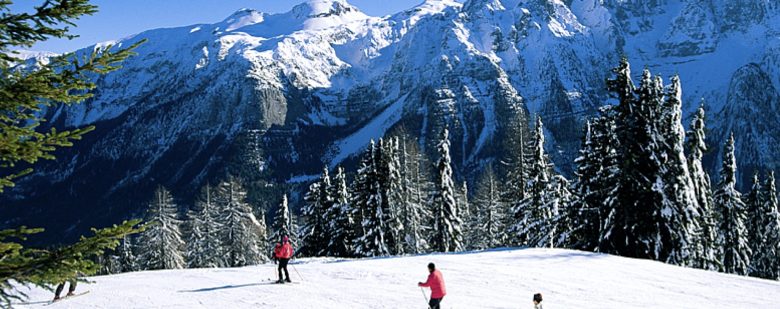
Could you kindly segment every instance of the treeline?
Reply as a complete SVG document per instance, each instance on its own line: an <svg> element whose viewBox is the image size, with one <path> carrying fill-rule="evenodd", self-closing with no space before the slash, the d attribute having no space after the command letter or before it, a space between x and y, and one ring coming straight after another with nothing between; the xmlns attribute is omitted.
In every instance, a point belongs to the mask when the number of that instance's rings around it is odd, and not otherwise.
<svg viewBox="0 0 780 309"><path fill-rule="evenodd" d="M188 217L189 238L182 242L175 216L175 208L161 189L152 204L148 220L156 223L140 237L133 250L127 240L116 260L123 270L189 267L209 267L249 265L266 261L269 241L276 241L282 234L291 236L301 256L363 257L475 250L508 246L559 247L656 260L677 265L773 279L780 277L780 218L773 172L767 173L762 182L756 174L751 192L743 196L736 188L736 162L733 136L725 144L719 181L713 189L701 161L707 150L703 107L694 115L687 135L682 123L681 84L675 75L666 87L661 79L645 69L638 87L632 82L629 64L624 58L606 85L618 104L603 106L598 115L587 122L576 170L576 178L571 182L557 172L545 151L542 118L537 118L530 137L526 138L520 129L512 139L511 150L498 162L484 164L482 173L470 193L465 182L456 182L452 171L448 131L444 128L434 151L436 161L431 163L416 140L400 134L369 143L352 178L342 168L324 169L320 177L308 188L298 221L289 210L285 197L275 215L271 236L267 235L263 217L255 219L239 183L234 178L213 188L206 187L195 209ZM138 252L134 264L125 263L132 252ZM183 247L178 254L158 253Z"/></svg>
<svg viewBox="0 0 780 309"><path fill-rule="evenodd" d="M335 183L325 169L320 178L309 189L302 214L303 224L300 236L305 254L311 256L375 256L430 252L447 252L508 246L561 247L655 260L677 265L775 279L780 276L780 218L773 172L769 171L762 183L756 175L752 191L744 196L736 189L736 164L733 136L725 144L719 181L714 189L702 165L702 157L707 150L703 106L694 116L687 134L682 124L681 84L675 75L668 86L645 69L638 87L633 83L628 61L623 59L607 82L608 90L619 103L602 107L598 115L587 122L580 155L576 160L576 180L572 183L556 171L545 151L542 119L537 117L532 135L527 142L522 135L515 137L517 146L500 162L498 174L492 164L487 163L474 191L468 195L465 184L456 187L450 164L448 131L443 131L436 150L437 161L430 166L416 147L417 143L400 136L386 138L370 144L363 154L354 180L347 189L342 170L338 169Z"/></svg>
<svg viewBox="0 0 780 309"><path fill-rule="evenodd" d="M185 220L180 219L179 208L169 191L161 186L156 190L147 210L145 220L148 226L135 240L126 236L116 253L103 258L103 273L115 273L142 270L218 267L234 267L259 264L269 260L267 236L264 214L257 218L252 208L246 201L247 193L237 178L230 177L212 188L209 184L203 188L193 207L187 214Z"/></svg>

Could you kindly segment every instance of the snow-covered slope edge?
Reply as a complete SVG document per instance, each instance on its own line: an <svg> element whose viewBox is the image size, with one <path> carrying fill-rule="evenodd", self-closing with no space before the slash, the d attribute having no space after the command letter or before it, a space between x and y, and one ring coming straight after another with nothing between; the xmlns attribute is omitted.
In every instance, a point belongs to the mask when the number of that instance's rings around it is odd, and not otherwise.
<svg viewBox="0 0 780 309"><path fill-rule="evenodd" d="M446 254L342 261L326 259L302 259L293 264L301 276L290 268L292 278L302 284L272 285L268 279L275 276L274 264L243 268L149 271L91 278L96 284L78 286L80 290L91 290L89 294L54 304L48 308L424 308L425 302L416 282L426 280L426 263L435 262L443 273L448 294L444 299L443 308L532 308L531 297L536 291L544 294L546 307L554 308L776 308L776 299L780 286L778 282L677 267L657 262L561 249L517 249L474 253ZM32 302L50 299L51 293L41 290L33 290L30 297ZM40 304L18 307L37 308Z"/></svg>

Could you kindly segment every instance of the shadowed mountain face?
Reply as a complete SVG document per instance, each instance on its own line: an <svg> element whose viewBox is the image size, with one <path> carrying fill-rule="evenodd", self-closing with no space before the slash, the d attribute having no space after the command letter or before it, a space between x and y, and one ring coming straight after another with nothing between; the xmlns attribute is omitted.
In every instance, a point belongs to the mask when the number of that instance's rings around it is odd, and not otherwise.
<svg viewBox="0 0 780 309"><path fill-rule="evenodd" d="M154 187L161 184L170 188L186 207L199 187L228 173L277 182L305 179L321 170L322 165L350 164L369 141L400 127L418 139L423 150L430 152L442 128L449 127L456 174L461 179L472 179L484 164L507 155L506 138L528 130L528 117L539 114L546 124L547 146L559 170L569 177L580 141L583 121L607 101L604 80L622 53L628 56L635 68L645 66L664 76L681 75L686 116L705 99L715 158L728 131L735 131L740 168L777 168L780 161L775 158L780 71L780 8L771 0L716 1L710 0L605 1L597 0L473 0L460 3L449 0L429 0L408 10L384 17L370 17L343 0L322 0L303 3L282 14L269 14L247 9L238 11L221 22L147 31L113 43L123 46L148 38L121 70L100 78L94 98L83 104L47 111L54 125L73 127L95 124L98 129L73 148L63 150L56 161L40 166L36 173L2 196L1 225L44 226L51 232L43 242L70 240L92 226L104 226L141 213ZM91 52L95 45L77 52Z"/></svg>

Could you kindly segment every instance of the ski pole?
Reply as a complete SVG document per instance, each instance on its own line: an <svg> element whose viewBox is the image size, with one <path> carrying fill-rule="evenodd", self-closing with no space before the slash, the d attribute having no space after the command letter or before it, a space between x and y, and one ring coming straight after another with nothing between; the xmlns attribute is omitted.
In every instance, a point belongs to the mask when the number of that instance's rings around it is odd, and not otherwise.
<svg viewBox="0 0 780 309"><path fill-rule="evenodd" d="M429 302L427 296L425 295L423 287L420 287L421 291L422 294L427 305ZM430 305L428 305L428 308L431 309Z"/></svg>
<svg viewBox="0 0 780 309"><path fill-rule="evenodd" d="M281 279L280 274L278 267L278 265L275 261L274 266L272 269L274 271L274 275L277 276L277 281L279 281Z"/></svg>
<svg viewBox="0 0 780 309"><path fill-rule="evenodd" d="M297 272L297 268L293 265L292 264L289 266L293 266L292 267L303 283L304 280L305 281L298 271Z"/></svg>

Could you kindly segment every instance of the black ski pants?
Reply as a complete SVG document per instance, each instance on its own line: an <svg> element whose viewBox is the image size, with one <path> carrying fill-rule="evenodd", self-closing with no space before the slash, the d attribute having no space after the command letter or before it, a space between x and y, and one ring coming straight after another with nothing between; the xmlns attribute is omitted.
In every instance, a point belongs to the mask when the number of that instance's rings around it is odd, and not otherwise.
<svg viewBox="0 0 780 309"><path fill-rule="evenodd" d="M279 260L278 258L278 276L279 280L283 280L282 273L283 270L284 272L285 277L289 282L290 278L289 273L287 269L287 264L288 266L289 259L280 258Z"/></svg>
<svg viewBox="0 0 780 309"><path fill-rule="evenodd" d="M61 293L65 286L66 282L63 282L58 285L55 291L55 298L59 298ZM70 294L74 293L75 289L76 289L77 281L75 280L69 280L68 283L69 283L69 287L68 294Z"/></svg>
<svg viewBox="0 0 780 309"><path fill-rule="evenodd" d="M432 309L440 309L440 304L443 298L431 298L429 302L429 308Z"/></svg>

